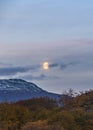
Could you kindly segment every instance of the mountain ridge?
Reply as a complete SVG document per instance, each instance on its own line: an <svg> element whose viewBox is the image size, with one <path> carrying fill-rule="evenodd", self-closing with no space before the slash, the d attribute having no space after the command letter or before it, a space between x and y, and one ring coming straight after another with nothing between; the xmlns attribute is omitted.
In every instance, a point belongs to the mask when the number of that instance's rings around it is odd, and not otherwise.
<svg viewBox="0 0 93 130"><path fill-rule="evenodd" d="M16 101L28 99L40 97L47 97L51 98L56 99L59 97L59 94L52 93L42 89L42 88L39 87L35 84L31 82L26 81L22 79L0 79L0 102L6 102L4 101L9 102L14 102Z"/></svg>

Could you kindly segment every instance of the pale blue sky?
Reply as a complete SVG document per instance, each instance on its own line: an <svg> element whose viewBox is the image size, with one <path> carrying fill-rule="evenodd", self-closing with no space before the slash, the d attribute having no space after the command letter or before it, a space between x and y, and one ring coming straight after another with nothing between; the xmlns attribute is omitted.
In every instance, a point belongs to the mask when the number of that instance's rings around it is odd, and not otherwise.
<svg viewBox="0 0 93 130"><path fill-rule="evenodd" d="M93 30L93 1L91 0L81 0L83 1L77 0L79 1L71 0L23 0L4 0L4 2L0 2L1 3L0 12L0 35L2 36L1 41L3 43L19 43L17 44L24 42L37 42L54 41L58 41L66 38L92 38Z"/></svg>
<svg viewBox="0 0 93 130"><path fill-rule="evenodd" d="M34 82L41 87L47 90L55 92L61 92L66 89L70 88L74 88L78 90L92 89L93 85L93 79L92 81L93 73L93 64L92 60L93 52L93 1L91 0L15 0L0 0L0 63L0 67L1 67L0 71L1 73L0 78L23 78ZM47 72L42 70L42 63L47 60L50 64L51 67L52 63L54 66L50 68Z"/></svg>

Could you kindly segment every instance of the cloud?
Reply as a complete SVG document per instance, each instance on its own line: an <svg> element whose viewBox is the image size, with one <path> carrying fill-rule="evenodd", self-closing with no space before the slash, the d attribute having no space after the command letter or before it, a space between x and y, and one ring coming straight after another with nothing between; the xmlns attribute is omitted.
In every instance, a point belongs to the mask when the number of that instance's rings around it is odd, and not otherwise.
<svg viewBox="0 0 93 130"><path fill-rule="evenodd" d="M39 71L37 70L41 67L38 65L33 65L35 66L31 65L33 66L22 66L24 67L20 66L15 66L7 64L1 63L0 64L0 76L13 76L19 74L17 73L25 74L23 73L28 73L29 71L33 72L34 71Z"/></svg>
<svg viewBox="0 0 93 130"><path fill-rule="evenodd" d="M29 68L23 67L8 67L6 68L0 68L0 75L3 76L14 75L19 72L22 72L20 73L25 72L29 70Z"/></svg>
<svg viewBox="0 0 93 130"><path fill-rule="evenodd" d="M51 63L53 64L49 64L50 69L51 68L58 67L60 65L57 63Z"/></svg>
<svg viewBox="0 0 93 130"><path fill-rule="evenodd" d="M41 67L39 64L37 65L21 66L14 66L13 64L9 64L1 62L0 63L0 76L10 76L21 75L21 76L25 74L25 75L29 75L29 73L35 72L39 72L39 71ZM76 64L75 62L62 63L54 62L55 63L50 63L49 65L49 69L50 67L52 71L52 68L57 68L61 70L66 69L68 67L72 66ZM45 79L46 77L46 76L42 74L39 78L35 77L33 78L40 79Z"/></svg>
<svg viewBox="0 0 93 130"><path fill-rule="evenodd" d="M79 63L74 62L70 62L68 63L64 63L60 65L60 69L62 69L62 70L75 65Z"/></svg>
<svg viewBox="0 0 93 130"><path fill-rule="evenodd" d="M75 65L80 63L76 62L66 62L68 63L62 62L64 63L53 63L49 64L49 67L52 68L60 68L58 69L62 70Z"/></svg>
<svg viewBox="0 0 93 130"><path fill-rule="evenodd" d="M24 75L24 76L22 76L21 78L26 79L26 80L38 80L39 81L39 80L51 80L52 79L54 80L54 79L59 79L59 77L58 76L49 76L49 75L45 75L45 74L31 75L32 74ZM19 78L20 78L20 77Z"/></svg>
<svg viewBox="0 0 93 130"><path fill-rule="evenodd" d="M0 65L0 78L2 79L7 78L5 79L14 78L20 78L25 80L36 81L43 81L58 80L56 79L60 80L60 78L63 78L59 75L58 74L58 73L53 74L55 73L53 72L60 72L67 68L72 67L78 63L74 62L67 62L63 60L63 63L61 60L57 61L56 59L56 62L51 62L49 65L50 71L48 72L47 70L47 72L42 69L41 70L41 65L37 64L33 65L21 66L16 66L12 64L8 64L1 62Z"/></svg>
<svg viewBox="0 0 93 130"><path fill-rule="evenodd" d="M0 71L0 78L3 79L15 78L19 78L29 80L38 80L36 81L42 80L46 80L57 79L60 77L56 76L51 75L51 77L48 72L48 74L44 74L44 71L40 70L40 65L33 65L35 66L31 65L33 66L27 66L23 67L19 66L5 67L2 68L1 66ZM56 65L51 65L51 67L54 67Z"/></svg>
<svg viewBox="0 0 93 130"><path fill-rule="evenodd" d="M12 64L11 64L0 62L0 68L12 67Z"/></svg>

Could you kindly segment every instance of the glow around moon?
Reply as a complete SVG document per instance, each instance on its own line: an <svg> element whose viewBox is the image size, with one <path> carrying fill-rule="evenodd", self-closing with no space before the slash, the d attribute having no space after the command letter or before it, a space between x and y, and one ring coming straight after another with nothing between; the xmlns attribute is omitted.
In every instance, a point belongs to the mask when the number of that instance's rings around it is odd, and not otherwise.
<svg viewBox="0 0 93 130"><path fill-rule="evenodd" d="M43 64L43 68L44 70L48 70L49 68L49 63L48 62L44 62Z"/></svg>

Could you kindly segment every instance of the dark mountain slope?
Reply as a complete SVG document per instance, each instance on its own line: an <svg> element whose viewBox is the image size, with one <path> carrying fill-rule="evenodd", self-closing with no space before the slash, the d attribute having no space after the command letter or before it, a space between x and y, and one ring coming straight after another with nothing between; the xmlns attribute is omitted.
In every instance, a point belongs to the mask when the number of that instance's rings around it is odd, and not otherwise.
<svg viewBox="0 0 93 130"><path fill-rule="evenodd" d="M36 85L34 83L28 82L24 80L20 79L8 79L10 80L3 79L5 80L0 80L0 102L4 102L8 101L9 102L13 102L21 100L35 98L40 97L44 97L48 96L47 97L55 99L58 98L59 95L58 94L50 93L40 88Z"/></svg>

